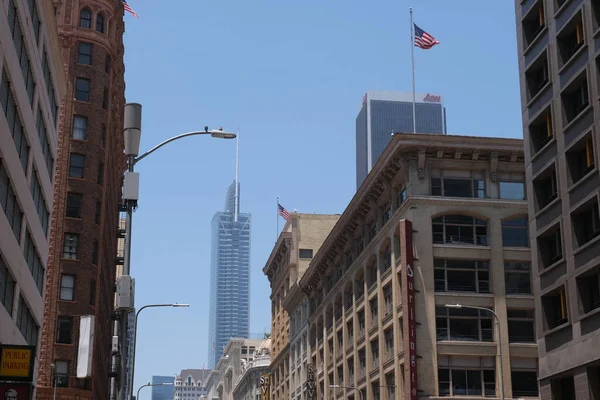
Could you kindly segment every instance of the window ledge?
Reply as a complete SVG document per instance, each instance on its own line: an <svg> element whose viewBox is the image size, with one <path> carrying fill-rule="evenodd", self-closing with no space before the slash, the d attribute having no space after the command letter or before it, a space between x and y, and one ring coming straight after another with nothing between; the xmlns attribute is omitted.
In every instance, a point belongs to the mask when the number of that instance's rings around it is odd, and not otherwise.
<svg viewBox="0 0 600 400"><path fill-rule="evenodd" d="M525 246L503 246L504 251L505 250L516 251L530 252L531 250L531 246L529 245Z"/></svg>
<svg viewBox="0 0 600 400"><path fill-rule="evenodd" d="M527 103L525 107L530 108L532 104L536 102L546 90L549 86L551 86L553 82L549 79L544 86L537 91L531 98Z"/></svg>
<svg viewBox="0 0 600 400"><path fill-rule="evenodd" d="M597 315L600 314L600 307L598 307L586 313L580 315L580 320L588 319L589 318Z"/></svg>
<svg viewBox="0 0 600 400"><path fill-rule="evenodd" d="M589 177L598 172L598 167L594 165L594 168L581 177L579 180L574 183L567 189L570 194L574 191L586 181Z"/></svg>
<svg viewBox="0 0 600 400"><path fill-rule="evenodd" d="M558 266L565 261L565 259L564 254L563 254L560 260L559 260L555 262L549 266L543 269L539 272L539 276L545 275L546 274L554 269Z"/></svg>
<svg viewBox="0 0 600 400"><path fill-rule="evenodd" d="M535 213L534 215L534 219L540 218L539 217L550 209L561 200L560 196L557 195L557 197Z"/></svg>
<svg viewBox="0 0 600 400"><path fill-rule="evenodd" d="M600 235L593 238L587 242L582 245L578 247L573 251L573 255L576 255L585 250L589 247L596 245L600 242Z"/></svg>
<svg viewBox="0 0 600 400"><path fill-rule="evenodd" d="M437 296L441 296L462 297L470 297L489 298L493 298L495 294L489 293L465 292L455 292L449 291L447 292L435 292L436 297Z"/></svg>
<svg viewBox="0 0 600 400"><path fill-rule="evenodd" d="M553 334L566 328L570 326L571 324L569 320L566 320L568 321L564 323L551 329L547 330L543 332L543 335L546 336Z"/></svg>
<svg viewBox="0 0 600 400"><path fill-rule="evenodd" d="M565 3L556 10L554 16L555 19L564 11L571 2L571 0L566 0Z"/></svg>
<svg viewBox="0 0 600 400"><path fill-rule="evenodd" d="M476 249L484 249L491 250L491 246L487 245L483 245L463 244L435 244L434 242L433 247L436 248L447 248Z"/></svg>
<svg viewBox="0 0 600 400"><path fill-rule="evenodd" d="M551 144L555 144L556 142L556 137L553 135L552 139L550 140L541 148L531 156L531 162L534 162L536 158L537 158L549 148Z"/></svg>
<svg viewBox="0 0 600 400"><path fill-rule="evenodd" d="M88 105L91 104L89 100L87 101L79 100L75 98L73 98L73 101L76 103L84 104Z"/></svg>
<svg viewBox="0 0 600 400"><path fill-rule="evenodd" d="M465 340L455 340L449 339L451 340L438 340L437 342L438 344L451 345L458 345L465 346L463 345L476 346L497 347L497 342L495 341L487 341Z"/></svg>
<svg viewBox="0 0 600 400"><path fill-rule="evenodd" d="M573 55L558 69L558 74L561 75L565 72L565 70L569 68L569 66L573 64L580 54L584 52L584 48L587 52L588 45L585 43L578 49L577 49Z"/></svg>
<svg viewBox="0 0 600 400"><path fill-rule="evenodd" d="M504 295L508 298L515 299L534 299L534 295L533 294L517 293L508 293Z"/></svg>
<svg viewBox="0 0 600 400"><path fill-rule="evenodd" d="M523 52L524 55L527 55L540 39L545 35L548 30L548 28L547 23L546 25L538 34L534 39L532 39L530 43L525 48Z"/></svg>
<svg viewBox="0 0 600 400"><path fill-rule="evenodd" d="M510 347L521 348L537 348L537 344L534 340L534 342L510 342L509 345Z"/></svg>
<svg viewBox="0 0 600 400"><path fill-rule="evenodd" d="M588 105L582 110L570 121L562 128L562 132L564 133L568 130L580 120L583 116L587 114L592 107L591 102L588 101Z"/></svg>

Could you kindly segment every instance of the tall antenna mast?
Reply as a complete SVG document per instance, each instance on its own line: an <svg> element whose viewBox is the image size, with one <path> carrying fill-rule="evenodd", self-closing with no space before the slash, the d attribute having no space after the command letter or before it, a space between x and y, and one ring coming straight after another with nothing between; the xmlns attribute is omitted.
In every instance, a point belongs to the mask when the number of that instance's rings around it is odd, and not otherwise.
<svg viewBox="0 0 600 400"><path fill-rule="evenodd" d="M236 155L235 178L235 186L234 207L234 222L238 222L239 202L239 146L239 125L238 130L236 138Z"/></svg>

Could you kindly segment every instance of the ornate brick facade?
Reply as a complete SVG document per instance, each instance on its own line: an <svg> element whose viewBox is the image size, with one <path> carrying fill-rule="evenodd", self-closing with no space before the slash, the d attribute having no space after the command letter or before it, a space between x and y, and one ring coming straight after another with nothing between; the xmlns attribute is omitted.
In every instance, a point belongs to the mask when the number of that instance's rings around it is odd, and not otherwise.
<svg viewBox="0 0 600 400"><path fill-rule="evenodd" d="M122 3L116 0L54 0L67 80L67 89L61 116L52 220L45 303L44 325L42 333L37 399L51 399L53 394L53 385L57 383L57 399L69 398L104 400L109 397L112 318L115 278L121 180L125 166L122 135L124 96L123 34L124 28ZM91 377L77 379L77 360L80 316L95 315L95 322ZM57 322L59 317L71 317L73 322L69 343L57 343ZM72 299L66 301L61 294L61 278L66 274L74 277ZM81 177L73 177L71 173L71 153L85 156ZM65 258L65 237L66 233L78 235L75 251ZM82 196L80 205L77 209L68 199L70 193ZM77 86L78 78L87 79L89 90ZM75 115L85 120L85 129L74 121ZM69 362L66 376L59 369L65 365L64 361ZM53 375L53 363L58 371Z"/></svg>

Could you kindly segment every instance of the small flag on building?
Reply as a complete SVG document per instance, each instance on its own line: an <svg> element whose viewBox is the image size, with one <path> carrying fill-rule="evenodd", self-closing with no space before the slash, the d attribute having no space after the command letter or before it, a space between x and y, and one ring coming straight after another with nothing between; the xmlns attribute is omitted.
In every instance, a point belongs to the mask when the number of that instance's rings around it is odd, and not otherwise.
<svg viewBox="0 0 600 400"><path fill-rule="evenodd" d="M139 18L139 16L128 4L126 0L121 0L123 4L124 8L125 11L131 13L135 18Z"/></svg>
<svg viewBox="0 0 600 400"><path fill-rule="evenodd" d="M440 43L431 35L420 28L416 24L412 24L414 25L414 45L419 48L427 50Z"/></svg>
<svg viewBox="0 0 600 400"><path fill-rule="evenodd" d="M290 213L282 206L278 203L278 215L282 217L286 220L288 220L290 216Z"/></svg>

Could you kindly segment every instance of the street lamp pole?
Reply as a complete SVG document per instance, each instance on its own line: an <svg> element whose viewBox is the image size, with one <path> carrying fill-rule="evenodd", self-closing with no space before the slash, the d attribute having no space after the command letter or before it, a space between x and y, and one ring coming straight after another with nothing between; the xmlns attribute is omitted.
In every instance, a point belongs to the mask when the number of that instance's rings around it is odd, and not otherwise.
<svg viewBox="0 0 600 400"><path fill-rule="evenodd" d="M146 387L163 386L170 386L174 384L170 383L163 383L151 384L150 382L147 384L143 385L138 389L136 397L136 400L139 400L139 394L142 388Z"/></svg>
<svg viewBox="0 0 600 400"><path fill-rule="evenodd" d="M499 319L497 315L493 309L484 307L473 306L469 306L458 304L449 304L445 305L446 308L459 309L464 308L469 309L482 310L490 312L494 317L497 330L498 340L498 345L497 343L499 361L500 377L500 384L501 400L505 400L504 385L503 358L502 349L501 332Z"/></svg>
<svg viewBox="0 0 600 400"><path fill-rule="evenodd" d="M141 311L147 308L164 307L189 307L189 304L184 304L172 303L170 304L154 304L146 305L142 307L136 312L134 320L134 327L132 349L133 349L131 363L131 374L130 372L131 379L130 392L128 395L128 399L131 400L133 389L134 383L135 361L136 353L137 329L138 317Z"/></svg>
<svg viewBox="0 0 600 400"><path fill-rule="evenodd" d="M362 390L352 386L334 385L331 385L328 387L333 388L340 388L352 390L357 390L360 395L361 400L364 400L364 395L362 391Z"/></svg>
<svg viewBox="0 0 600 400"><path fill-rule="evenodd" d="M56 389L57 385L56 378L56 365L53 363L50 365L53 373L53 400L56 400Z"/></svg>

